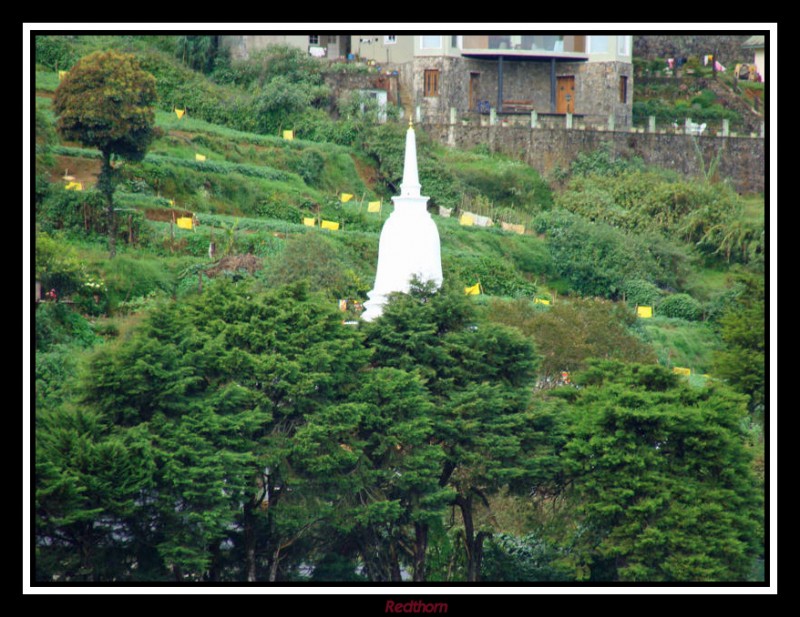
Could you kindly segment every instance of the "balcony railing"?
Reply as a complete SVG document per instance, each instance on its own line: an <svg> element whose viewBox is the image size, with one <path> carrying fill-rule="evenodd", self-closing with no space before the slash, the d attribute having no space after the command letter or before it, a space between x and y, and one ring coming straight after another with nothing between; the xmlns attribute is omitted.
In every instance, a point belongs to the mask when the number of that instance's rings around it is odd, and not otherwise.
<svg viewBox="0 0 800 617"><path fill-rule="evenodd" d="M586 54L586 37L578 35L531 34L504 35L464 35L462 42L462 53L484 53L498 51L507 51L530 52L534 55L551 53L571 53Z"/></svg>

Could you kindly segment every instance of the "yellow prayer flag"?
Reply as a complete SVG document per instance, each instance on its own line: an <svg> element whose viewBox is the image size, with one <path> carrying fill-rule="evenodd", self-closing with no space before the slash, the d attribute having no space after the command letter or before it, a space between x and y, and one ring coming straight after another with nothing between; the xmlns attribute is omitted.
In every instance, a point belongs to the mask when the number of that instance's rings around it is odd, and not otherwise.
<svg viewBox="0 0 800 617"><path fill-rule="evenodd" d="M293 130L283 130L283 139L286 140L293 140L294 138L294 134Z"/></svg>
<svg viewBox="0 0 800 617"><path fill-rule="evenodd" d="M459 220L459 224L466 226L473 226L475 221L474 222L474 218L470 215L466 214L462 214Z"/></svg>
<svg viewBox="0 0 800 617"><path fill-rule="evenodd" d="M470 287L465 287L465 294L468 295L477 295L481 294L481 290L480 283L478 283Z"/></svg>
<svg viewBox="0 0 800 617"><path fill-rule="evenodd" d="M195 156L195 160L198 161L204 161L206 160L206 156L198 153L196 153Z"/></svg>
<svg viewBox="0 0 800 617"><path fill-rule="evenodd" d="M641 318L652 318L653 314L652 307L650 306L637 306L637 316Z"/></svg>
<svg viewBox="0 0 800 617"><path fill-rule="evenodd" d="M193 221L191 217L180 217L176 219L176 223L179 228L191 230L193 227Z"/></svg>
<svg viewBox="0 0 800 617"><path fill-rule="evenodd" d="M312 217L304 217L303 220L303 224L306 226L315 227L316 225L316 219Z"/></svg>
<svg viewBox="0 0 800 617"><path fill-rule="evenodd" d="M59 70L58 73L59 81L63 80L67 75L68 73L68 71L64 70Z"/></svg>
<svg viewBox="0 0 800 617"><path fill-rule="evenodd" d="M551 304L550 300L549 300L542 298L534 298L534 303L536 304L549 305Z"/></svg>
<svg viewBox="0 0 800 617"><path fill-rule="evenodd" d="M174 110L178 119L182 119L185 113L185 109L177 109L177 108Z"/></svg>
<svg viewBox="0 0 800 617"><path fill-rule="evenodd" d="M353 198L353 194L342 193L341 196L341 203L345 203L349 201Z"/></svg>
<svg viewBox="0 0 800 617"><path fill-rule="evenodd" d="M374 201L368 203L368 212L372 213L379 212L380 212L381 208L381 201Z"/></svg>
<svg viewBox="0 0 800 617"><path fill-rule="evenodd" d="M677 367L673 367L672 371L676 374L687 376L691 376L691 369L689 368Z"/></svg>
<svg viewBox="0 0 800 617"><path fill-rule="evenodd" d="M323 229L338 230L339 228L339 224L338 222L334 222L322 220L321 227Z"/></svg>

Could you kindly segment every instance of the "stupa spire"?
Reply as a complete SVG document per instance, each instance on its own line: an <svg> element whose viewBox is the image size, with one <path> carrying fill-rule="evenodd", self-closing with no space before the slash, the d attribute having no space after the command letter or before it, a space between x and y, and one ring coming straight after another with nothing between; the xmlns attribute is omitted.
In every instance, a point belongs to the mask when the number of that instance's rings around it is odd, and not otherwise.
<svg viewBox="0 0 800 617"><path fill-rule="evenodd" d="M403 179L401 185L401 197L419 197L421 188L419 180L415 132L410 118L409 120L409 126L406 136Z"/></svg>
<svg viewBox="0 0 800 617"><path fill-rule="evenodd" d="M399 195L392 198L395 208L384 224L380 237L377 270L373 289L368 293L369 299L365 304L366 309L361 318L371 322L381 315L390 294L394 292L408 293L413 278L423 281L431 281L440 286L443 278L442 273L439 234L435 223L426 208L428 197L422 196L418 168L415 132L410 118L406 138L403 177Z"/></svg>

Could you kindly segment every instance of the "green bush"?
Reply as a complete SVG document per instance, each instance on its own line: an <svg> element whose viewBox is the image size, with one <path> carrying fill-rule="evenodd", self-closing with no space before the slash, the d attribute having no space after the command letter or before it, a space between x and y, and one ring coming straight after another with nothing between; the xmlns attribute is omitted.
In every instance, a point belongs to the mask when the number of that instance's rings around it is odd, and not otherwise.
<svg viewBox="0 0 800 617"><path fill-rule="evenodd" d="M74 50L71 39L75 37L59 36L48 36L38 35L34 37L35 39L35 63L49 68L53 70L68 70L80 58Z"/></svg>
<svg viewBox="0 0 800 617"><path fill-rule="evenodd" d="M570 166L571 173L576 176L586 176L596 174L606 176L616 176L629 171L643 171L645 165L640 157L628 159L615 156L611 151L610 144L605 147L588 153L579 153Z"/></svg>
<svg viewBox="0 0 800 617"><path fill-rule="evenodd" d="M86 280L86 273L76 251L64 241L62 237L54 237L44 233L37 233L35 245L35 277L42 285L42 294L54 289L59 298L69 296L79 290Z"/></svg>
<svg viewBox="0 0 800 617"><path fill-rule="evenodd" d="M635 236L631 236L603 223L592 223L583 218L562 210L541 214L536 220L537 230L546 234L555 270L558 275L569 281L573 289L584 295L590 295L616 299L621 296L625 281L631 279L658 280L660 269L645 245Z"/></svg>
<svg viewBox="0 0 800 617"><path fill-rule="evenodd" d="M507 260L489 255L480 255L456 256L448 255L443 258L443 269L445 273L445 278L452 277L466 287L480 282L485 293L489 295L532 298L537 290L536 284L524 278Z"/></svg>
<svg viewBox="0 0 800 617"><path fill-rule="evenodd" d="M175 285L175 275L164 267L163 259L142 257L138 258L126 255L117 255L114 259L104 261L100 266L105 273L105 283L107 288L110 308L114 308L121 302L147 295L154 291L161 291L171 295L174 291Z"/></svg>
<svg viewBox="0 0 800 617"><path fill-rule="evenodd" d="M35 336L37 353L50 351L54 345L64 344L77 345L81 347L87 347L97 342L98 338L92 329L89 323L83 316L69 308L67 304L60 302L42 302L37 307L35 318Z"/></svg>
<svg viewBox="0 0 800 617"><path fill-rule="evenodd" d="M482 580L497 582L518 582L565 581L574 579L574 569L562 564L562 551L552 544L534 534L518 537L508 533L500 533L492 536L487 542L481 570Z"/></svg>
<svg viewBox="0 0 800 617"><path fill-rule="evenodd" d="M642 305L651 306L657 303L662 294L659 288L651 282L640 279L633 279L625 282L623 288L626 300L629 305Z"/></svg>
<svg viewBox="0 0 800 617"><path fill-rule="evenodd" d="M695 321L701 318L702 314L702 305L696 300L687 294L672 294L665 298L658 304L657 309L658 314L667 317L683 319L689 321Z"/></svg>

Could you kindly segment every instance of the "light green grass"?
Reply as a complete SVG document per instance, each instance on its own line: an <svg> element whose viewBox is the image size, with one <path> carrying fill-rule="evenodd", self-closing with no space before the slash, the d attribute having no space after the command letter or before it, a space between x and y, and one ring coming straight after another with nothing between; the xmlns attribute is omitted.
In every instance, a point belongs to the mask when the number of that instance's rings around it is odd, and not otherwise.
<svg viewBox="0 0 800 617"><path fill-rule="evenodd" d="M693 373L702 374L708 373L711 367L713 352L719 347L719 340L711 325L703 322L690 322L682 320L662 317L655 318L641 321L648 341L654 348L660 364L670 367L683 367L690 368Z"/></svg>

